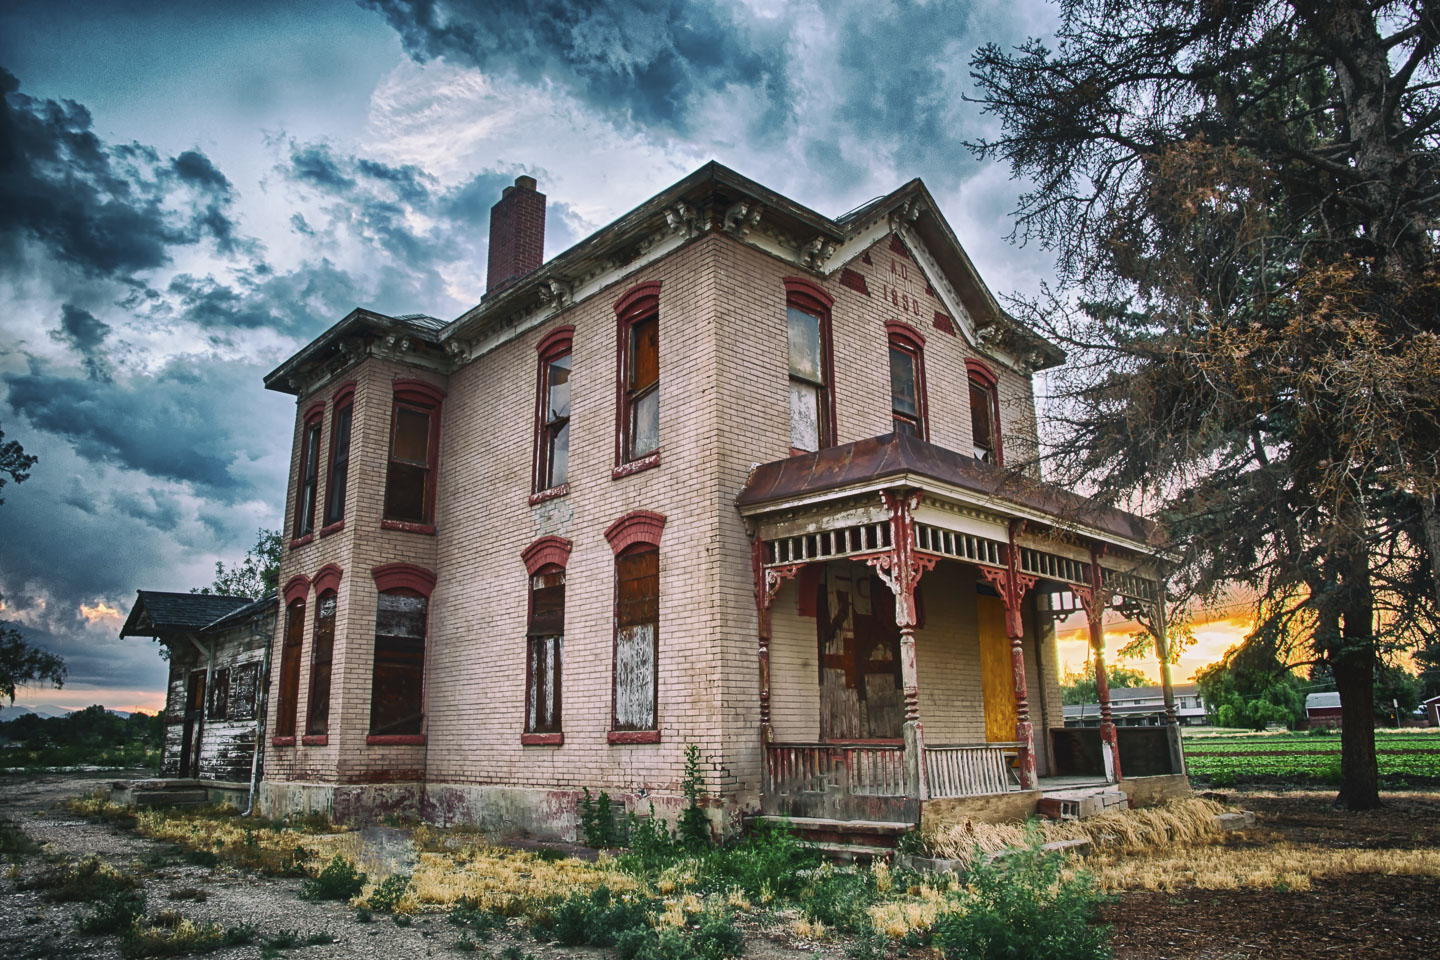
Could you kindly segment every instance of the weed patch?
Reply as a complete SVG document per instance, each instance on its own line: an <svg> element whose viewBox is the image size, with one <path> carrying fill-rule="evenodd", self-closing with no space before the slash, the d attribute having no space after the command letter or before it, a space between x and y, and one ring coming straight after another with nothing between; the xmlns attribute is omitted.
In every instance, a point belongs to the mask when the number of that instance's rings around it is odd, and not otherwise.
<svg viewBox="0 0 1440 960"><path fill-rule="evenodd" d="M105 900L119 893L135 889L140 885L133 877L123 874L110 864L97 857L91 857L74 864L62 864L42 872L20 885L22 889L39 890L45 899L56 902L80 902Z"/></svg>
<svg viewBox="0 0 1440 960"><path fill-rule="evenodd" d="M5 818L0 818L0 854L17 860L25 856L40 852L40 846L36 843L15 823Z"/></svg>
<svg viewBox="0 0 1440 960"><path fill-rule="evenodd" d="M352 863L341 855L337 854L317 875L302 886L301 897L308 900L337 901L347 901L359 894L366 884L366 875L358 871Z"/></svg>
<svg viewBox="0 0 1440 960"><path fill-rule="evenodd" d="M79 933L90 935L122 934L134 927L146 911L146 896L142 890L126 890L113 893L100 900L93 910L81 914L77 919L76 928Z"/></svg>

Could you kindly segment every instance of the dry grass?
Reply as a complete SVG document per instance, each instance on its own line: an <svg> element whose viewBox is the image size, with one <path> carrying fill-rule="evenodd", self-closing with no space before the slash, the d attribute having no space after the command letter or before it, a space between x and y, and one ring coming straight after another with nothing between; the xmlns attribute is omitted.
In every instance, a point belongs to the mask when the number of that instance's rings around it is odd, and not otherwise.
<svg viewBox="0 0 1440 960"><path fill-rule="evenodd" d="M612 860L604 859L592 864L573 858L556 860L544 859L528 852L507 849L476 841L446 853L421 852L409 889L396 908L398 912L449 908L463 901L500 915L533 918L544 913L550 903L574 893L588 893L603 884L619 894L639 888L635 878L621 871Z"/></svg>
<svg viewBox="0 0 1440 960"><path fill-rule="evenodd" d="M1106 814L1081 820L1036 822L1031 825L993 824L967 820L926 832L924 839L935 855L969 863L977 854L983 856L1026 846L1037 836L1042 842L1084 839L1090 841L1092 849L1126 853L1135 853L1182 843L1191 843L1220 834L1214 818L1226 809L1219 804L1202 798L1186 798L1151 807Z"/></svg>

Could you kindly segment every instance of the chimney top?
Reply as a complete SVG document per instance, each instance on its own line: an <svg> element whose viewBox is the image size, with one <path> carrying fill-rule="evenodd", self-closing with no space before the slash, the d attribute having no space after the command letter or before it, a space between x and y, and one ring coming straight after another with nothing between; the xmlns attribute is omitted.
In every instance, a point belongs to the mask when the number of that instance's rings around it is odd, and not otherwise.
<svg viewBox="0 0 1440 960"><path fill-rule="evenodd" d="M499 201L491 208L487 285L487 294L498 291L542 265L544 258L543 250L546 197L537 191L537 181L533 176L521 175L516 178L513 186L506 186Z"/></svg>

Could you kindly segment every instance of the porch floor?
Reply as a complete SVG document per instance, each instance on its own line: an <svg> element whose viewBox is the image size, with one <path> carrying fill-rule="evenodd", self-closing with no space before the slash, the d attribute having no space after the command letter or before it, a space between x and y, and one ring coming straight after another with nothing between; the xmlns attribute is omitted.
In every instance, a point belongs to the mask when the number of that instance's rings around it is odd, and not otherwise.
<svg viewBox="0 0 1440 960"><path fill-rule="evenodd" d="M1047 776L1038 778L1037 788L1042 792L1056 790L1071 790L1098 787L1105 787L1114 786L1119 789L1118 785L1112 784L1102 776L1092 776Z"/></svg>

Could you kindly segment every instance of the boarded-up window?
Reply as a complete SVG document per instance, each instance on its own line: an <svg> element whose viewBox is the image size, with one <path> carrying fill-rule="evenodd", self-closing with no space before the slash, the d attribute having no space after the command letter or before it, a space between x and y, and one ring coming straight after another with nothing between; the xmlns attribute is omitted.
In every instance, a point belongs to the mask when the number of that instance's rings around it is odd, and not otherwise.
<svg viewBox="0 0 1440 960"><path fill-rule="evenodd" d="M422 733L424 654L428 600L407 589L380 593L377 601L376 638L372 685L370 735L413 735Z"/></svg>
<svg viewBox="0 0 1440 960"><path fill-rule="evenodd" d="M385 519L424 524L430 522L431 494L430 474L433 468L433 419L436 411L421 405L397 400L394 405L385 504Z"/></svg>
<svg viewBox="0 0 1440 960"><path fill-rule="evenodd" d="M327 496L324 522L327 527L343 519L348 473L348 466L353 408L353 404L348 402L336 410L333 421L330 469L327 484Z"/></svg>
<svg viewBox="0 0 1440 960"><path fill-rule="evenodd" d="M969 383L969 387L972 428L973 455L978 459L988 462L997 463L995 437L995 405L993 388L979 382L972 378Z"/></svg>
<svg viewBox="0 0 1440 960"><path fill-rule="evenodd" d="M568 448L570 413L570 384L571 356L567 354L542 363L542 414L540 456L541 460L538 478L538 488L542 490L560 486L568 480Z"/></svg>
<svg viewBox="0 0 1440 960"><path fill-rule="evenodd" d="M238 721L255 719L258 695L259 665L255 663L247 663L235 667L232 672L229 711L230 719Z"/></svg>
<svg viewBox="0 0 1440 960"><path fill-rule="evenodd" d="M658 383L659 379L658 350L658 314L652 313L630 323L628 327L628 371L625 394L628 413L628 446L625 459L631 460L646 456L659 448Z"/></svg>
<svg viewBox="0 0 1440 960"><path fill-rule="evenodd" d="M209 719L216 720L227 719L229 713L230 691L230 672L228 668L214 671L210 694L210 702Z"/></svg>
<svg viewBox="0 0 1440 960"><path fill-rule="evenodd" d="M787 317L792 452L815 452L828 442L826 386L821 317L793 306L788 306Z"/></svg>
<svg viewBox="0 0 1440 960"><path fill-rule="evenodd" d="M285 632L283 640L277 702L275 737L294 737L296 730L299 686L305 607L304 600L295 600L287 609Z"/></svg>
<svg viewBox="0 0 1440 960"><path fill-rule="evenodd" d="M613 729L621 731L656 730L658 627L658 550L649 546L621 555L617 560L617 596L614 668L614 706Z"/></svg>
<svg viewBox="0 0 1440 960"><path fill-rule="evenodd" d="M295 536L299 537L311 533L314 527L318 481L318 468L321 421L317 418L305 424L302 441L300 480L296 509Z"/></svg>
<svg viewBox="0 0 1440 960"><path fill-rule="evenodd" d="M527 690L526 731L536 733L561 732L561 665L563 649L565 586L565 571L556 566L537 573L531 577L531 609L527 640Z"/></svg>
<svg viewBox="0 0 1440 960"><path fill-rule="evenodd" d="M334 637L337 607L335 591L327 591L318 600L312 658L312 669L306 733L310 735L328 735L328 725Z"/></svg>

